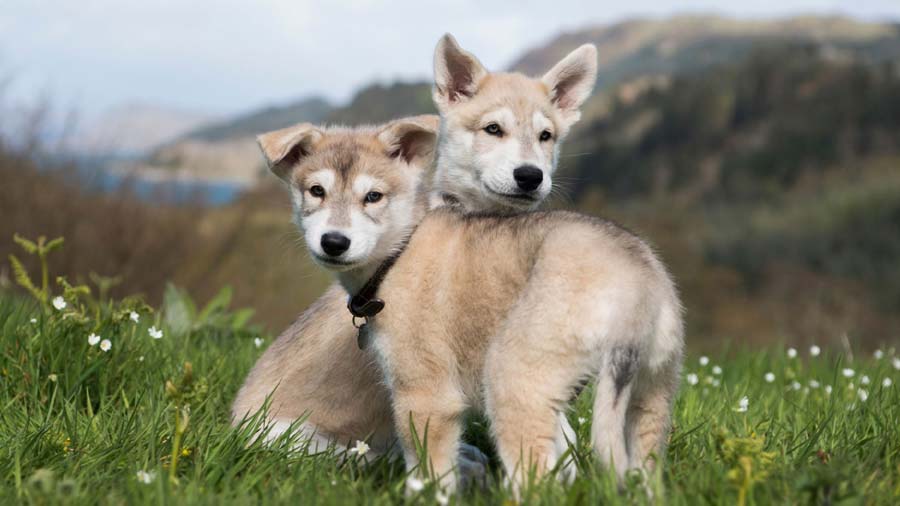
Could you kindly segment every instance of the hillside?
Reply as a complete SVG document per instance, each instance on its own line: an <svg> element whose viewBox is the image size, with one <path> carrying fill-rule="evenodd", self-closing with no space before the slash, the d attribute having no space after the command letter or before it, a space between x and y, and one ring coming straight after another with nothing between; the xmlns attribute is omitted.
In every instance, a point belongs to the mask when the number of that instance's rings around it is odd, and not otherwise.
<svg viewBox="0 0 900 506"><path fill-rule="evenodd" d="M376 84L360 90L347 105L334 108L321 99L310 99L282 107L271 107L195 131L152 152L146 160L126 167L125 170L135 170L146 175L191 179L228 181L248 185L255 185L266 172L255 141L256 134L304 122L338 124L381 123L400 116L434 112L429 85L422 83L397 83L386 86Z"/></svg>
<svg viewBox="0 0 900 506"><path fill-rule="evenodd" d="M436 113L432 100L430 83L395 83L390 85L383 85L377 84L366 87L359 91L348 104L331 112L325 120L326 123L351 125L355 124L378 123L405 116L430 113Z"/></svg>
<svg viewBox="0 0 900 506"><path fill-rule="evenodd" d="M641 19L594 27L563 34L543 45L527 51L511 65L511 69L531 74L542 72L579 45L590 42L597 45L600 62L598 81L598 90L632 79L648 75L689 73L716 64L739 59L761 45L778 45L786 43L813 43L853 57L884 59L900 56L900 29L897 25L870 23L839 17L802 17L772 20L741 20L711 16L678 16L664 19Z"/></svg>
<svg viewBox="0 0 900 506"><path fill-rule="evenodd" d="M258 133L282 128L301 122L319 122L326 118L333 108L326 100L318 97L312 97L289 104L278 106L270 106L244 114L191 131L183 136L183 140L214 142L257 135Z"/></svg>
<svg viewBox="0 0 900 506"><path fill-rule="evenodd" d="M837 59L819 46L791 44L757 50L739 62L719 65L695 75L679 77L627 94L628 85L614 90L610 98L593 97L606 103L608 114L586 119L573 134L563 156L563 176L582 209L614 214L657 240L684 285L688 307L705 307L707 314L693 314L694 324L713 333L765 339L766 334L791 335L813 331L822 335L844 332L876 341L891 337L900 324L894 310L900 303L900 271L894 259L900 256L900 176L900 62L867 63Z"/></svg>

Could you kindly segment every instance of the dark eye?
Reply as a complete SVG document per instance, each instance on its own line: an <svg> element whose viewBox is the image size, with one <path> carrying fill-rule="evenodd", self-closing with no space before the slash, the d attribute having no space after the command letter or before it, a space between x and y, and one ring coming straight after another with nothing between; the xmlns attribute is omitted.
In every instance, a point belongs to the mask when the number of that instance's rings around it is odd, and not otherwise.
<svg viewBox="0 0 900 506"><path fill-rule="evenodd" d="M496 123L489 123L484 129L485 132L491 135L496 136L502 136L503 132L499 125Z"/></svg>
<svg viewBox="0 0 900 506"><path fill-rule="evenodd" d="M542 142L550 140L552 137L551 131L545 130L543 131L542 131L538 139Z"/></svg>
<svg viewBox="0 0 900 506"><path fill-rule="evenodd" d="M319 198L323 198L325 195L325 191L323 187L319 185L314 185L309 188L309 193L313 196Z"/></svg>
<svg viewBox="0 0 900 506"><path fill-rule="evenodd" d="M375 191L371 191L366 194L365 199L365 203L375 203L379 201L383 198L383 194L379 192Z"/></svg>

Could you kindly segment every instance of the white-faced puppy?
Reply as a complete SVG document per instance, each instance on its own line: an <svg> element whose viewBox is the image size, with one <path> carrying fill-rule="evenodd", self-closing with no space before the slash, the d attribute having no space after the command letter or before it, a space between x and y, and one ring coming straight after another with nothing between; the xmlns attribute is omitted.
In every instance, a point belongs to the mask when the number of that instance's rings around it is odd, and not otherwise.
<svg viewBox="0 0 900 506"><path fill-rule="evenodd" d="M317 154L315 150L304 151L312 160L339 159L352 165L329 166L302 158L292 173L301 199L299 225L312 252L326 251L320 263L334 272L351 297L349 311L365 321L366 340L376 352L390 395L397 430L409 470L440 479L443 486L451 488L464 411L473 407L487 413L507 474L520 486L533 468L539 477L558 464L568 438L564 414L574 390L586 377L595 380L592 441L597 454L622 477L627 469L652 465L651 454L662 456L681 364L683 337L681 307L673 281L650 247L638 237L610 222L570 212L533 212L507 216L467 214L449 208L428 212L415 181L397 182L397 176L352 152ZM335 217L366 215L373 224L355 227L353 219ZM358 145L329 141L327 145L346 150ZM409 168L397 172L406 178L423 175ZM332 240L342 245L330 252L320 244ZM410 214L394 221L396 207ZM427 448L428 460L421 463L419 449ZM354 241L364 245L354 251Z"/></svg>
<svg viewBox="0 0 900 506"><path fill-rule="evenodd" d="M416 158L406 161L395 158L393 162L434 166L430 200L433 207L448 204L465 210L510 213L537 206L548 194L560 145L594 82L596 70L595 51L592 46L580 47L541 77L531 78L518 74L490 73L448 35L441 40L435 53L435 99L442 116L441 136L448 141L437 144L437 162ZM388 453L395 445L391 404L371 349L359 350L356 331L346 310L348 294L336 283L268 348L251 371L232 406L234 424L271 402L267 415L267 438L273 439L301 418L306 420L298 429L310 440L309 451L322 451L330 444L343 448L362 439L372 445L367 457ZM296 203L299 189L293 175L301 163L313 160L300 155L312 154L332 131L302 124L260 136L260 143L271 169L288 185ZM414 118L407 127L410 140L435 142L438 117ZM365 207L336 216L317 215L319 229L335 218L334 231L350 229L354 219L365 228ZM343 247L343 240L335 236L323 241L310 231L307 240L320 261ZM479 473L481 454L473 448L462 446L460 465L463 472ZM364 158L375 155L387 159L388 153L375 150L382 142L370 129L360 134L372 148ZM522 188L514 173L520 165L533 165L541 170L540 184L532 171L519 171ZM362 250L363 242L350 240L347 259ZM487 120L499 114L505 117L496 122L504 135L498 136ZM514 134L531 140L515 141L520 150L509 149ZM322 190L335 183L320 173ZM294 221L302 219L303 206L297 205ZM497 153L509 152L510 162L505 164ZM571 441L575 434L561 418ZM353 133L345 129L340 135L353 138ZM552 124L548 130L543 119L548 117ZM482 175L491 181L490 186L482 183ZM494 172L496 167L505 167L505 173ZM405 119L392 123L403 126Z"/></svg>
<svg viewBox="0 0 900 506"><path fill-rule="evenodd" d="M489 73L475 56L459 47L454 38L448 34L441 39L435 51L435 74L434 100L442 119L431 201L433 206L446 201L459 203L467 211L525 210L534 208L549 195L557 165L560 145L572 126L580 117L580 105L588 98L595 83L597 67L597 54L594 46L587 44L576 49L538 79L515 73Z"/></svg>

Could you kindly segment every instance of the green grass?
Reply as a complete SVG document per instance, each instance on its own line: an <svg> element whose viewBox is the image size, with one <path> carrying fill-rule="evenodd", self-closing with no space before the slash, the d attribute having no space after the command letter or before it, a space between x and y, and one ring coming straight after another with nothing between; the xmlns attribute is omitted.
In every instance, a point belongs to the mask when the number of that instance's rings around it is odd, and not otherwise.
<svg viewBox="0 0 900 506"><path fill-rule="evenodd" d="M129 302L102 304L92 309L70 302L66 310L44 309L30 301L0 294L0 475L0 504L108 504L231 504L288 503L345 504L434 503L435 491L430 485L417 496L404 499L404 467L385 461L365 466L332 454L308 456L291 451L287 437L267 448L251 441L252 427L230 428L228 407L246 373L271 339L258 348L253 341L259 334L225 318L208 318L176 330L169 323L179 321ZM665 486L656 496L671 504L736 504L743 484L748 504L896 504L900 498L900 385L882 387L883 378L900 379L890 351L884 358L850 357L827 350L813 358L804 350L792 360L781 347L760 351L730 353L731 358L715 357L703 367L694 356L687 361L685 373L698 373L698 385L684 383L675 408L675 425L667 458L661 474L649 480L650 488ZM526 490L525 502L532 504L648 503L638 477L633 475L622 489L591 459L588 447L589 392L578 399L571 418L581 441L575 450L581 475L570 487L545 480ZM177 481L169 479L177 403L190 403L190 418L176 470ZM488 491L451 497L450 503L503 504L511 497L496 478ZM87 343L91 331L113 342L107 353ZM473 439L485 441L483 425L475 421L468 429ZM858 394L862 375L870 377L865 403ZM151 324L162 328L164 337L153 340L147 332ZM183 383L184 362L192 363L192 381ZM148 485L137 480L138 470L155 475ZM128 318L131 307L140 309L139 324ZM743 395L750 401L746 413L736 409ZM848 380L840 371L851 366L856 375ZM774 383L763 380L767 371L776 374ZM721 366L721 375L712 374L715 363ZM809 389L811 379L821 386Z"/></svg>

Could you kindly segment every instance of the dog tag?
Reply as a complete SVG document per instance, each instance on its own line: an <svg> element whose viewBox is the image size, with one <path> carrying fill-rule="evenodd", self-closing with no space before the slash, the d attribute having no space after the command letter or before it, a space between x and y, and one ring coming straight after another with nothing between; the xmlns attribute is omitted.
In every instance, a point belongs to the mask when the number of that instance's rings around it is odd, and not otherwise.
<svg viewBox="0 0 900 506"><path fill-rule="evenodd" d="M364 350L368 346L369 342L370 334L368 324L364 323L358 327L357 345L360 350Z"/></svg>

